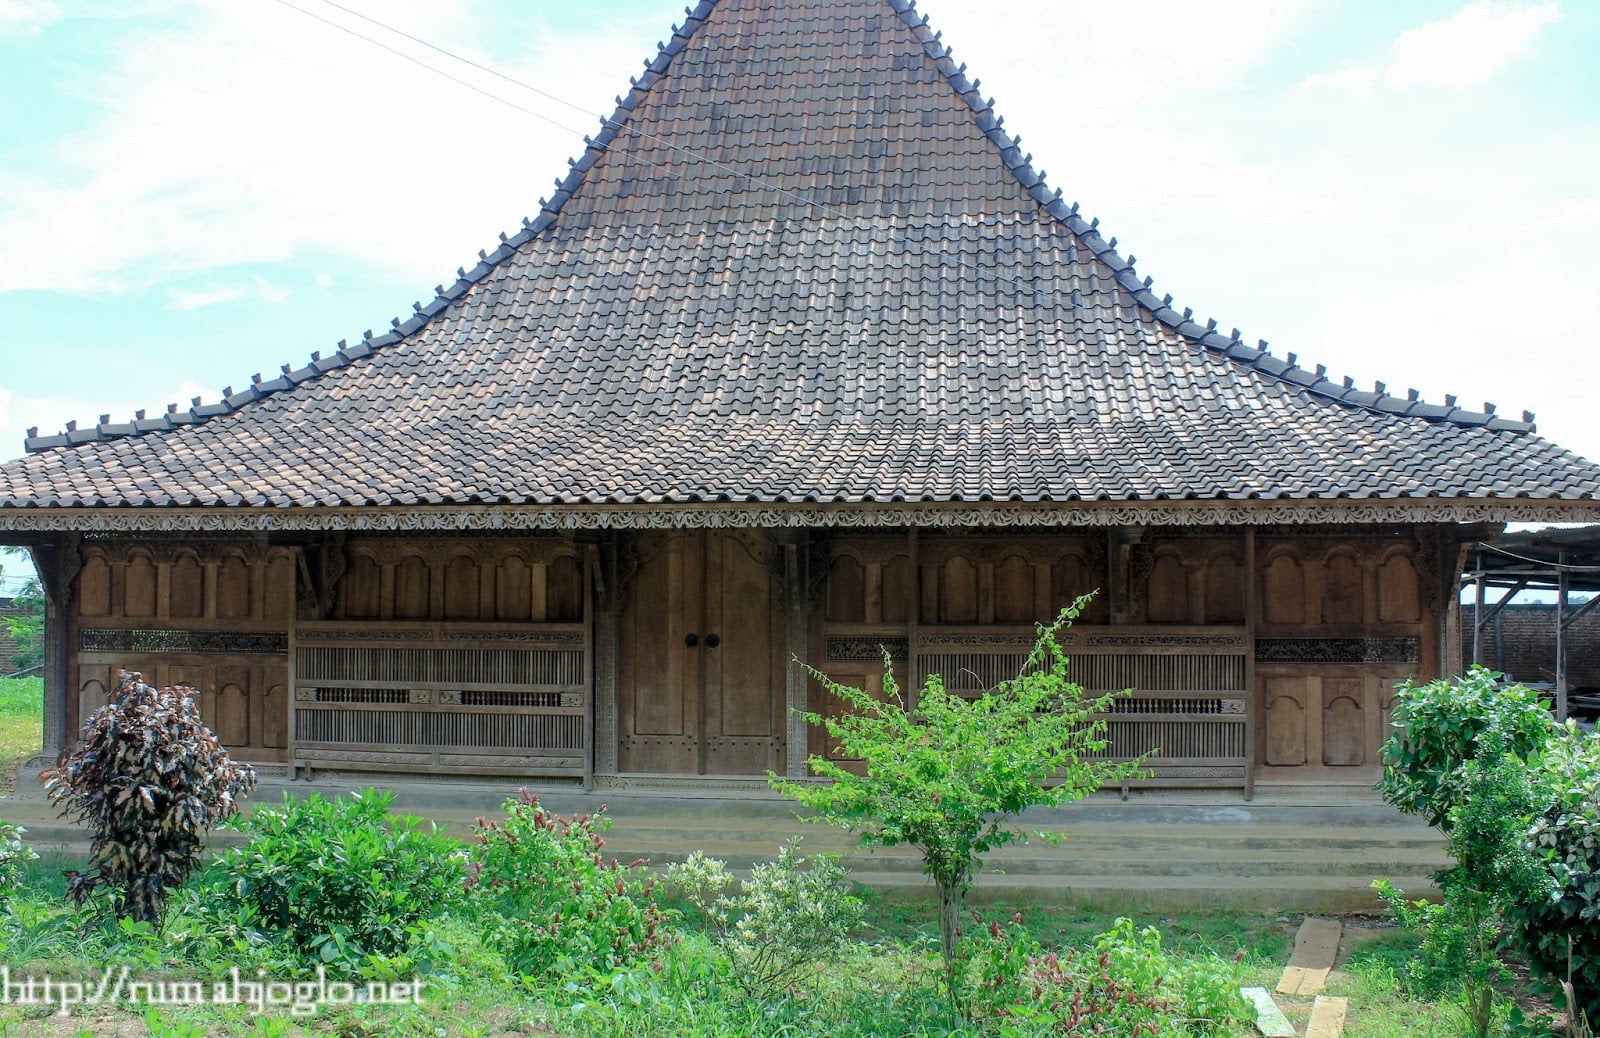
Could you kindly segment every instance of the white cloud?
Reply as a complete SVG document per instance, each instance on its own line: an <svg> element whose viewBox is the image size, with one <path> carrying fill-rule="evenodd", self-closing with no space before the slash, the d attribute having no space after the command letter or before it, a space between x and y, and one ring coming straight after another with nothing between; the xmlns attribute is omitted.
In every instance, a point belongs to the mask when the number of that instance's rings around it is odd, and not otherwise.
<svg viewBox="0 0 1600 1038"><path fill-rule="evenodd" d="M196 289L177 287L168 288L167 294L171 308L180 311L187 311L252 298L275 304L283 304L290 299L291 293L289 289L273 283L258 275L241 284L218 284Z"/></svg>
<svg viewBox="0 0 1600 1038"><path fill-rule="evenodd" d="M49 0L0 0L0 36L34 36L60 18L60 11L57 5Z"/></svg>
<svg viewBox="0 0 1600 1038"><path fill-rule="evenodd" d="M97 118L61 139L47 174L0 173L0 284L11 290L113 291L158 283L168 277L246 262L279 262L316 250L358 258L433 285L534 211L547 183L611 109L619 73L648 45L601 18L588 38L529 38L509 73L552 88L597 114L589 118L402 42L426 61L577 129L567 132L494 102L279 4L191 4L178 12L175 29L129 32L105 80L84 89L107 100ZM490 60L473 42L479 17L464 0L442 3L408 0L379 8L385 19L480 60ZM373 36L375 28L328 11Z"/></svg>
<svg viewBox="0 0 1600 1038"><path fill-rule="evenodd" d="M0 462L23 454L23 442L30 427L37 427L41 435L48 436L61 432L70 419L83 429L95 424L101 414L108 414L113 422L129 422L137 410L144 409L151 418L164 413L168 403L176 403L180 411L189 409L192 399L198 397L204 401L215 402L221 393L218 388L207 388L192 380L186 380L164 392L154 394L154 399L109 401L47 396L22 396L0 385Z"/></svg>
<svg viewBox="0 0 1600 1038"><path fill-rule="evenodd" d="M1422 88L1446 90L1464 89L1490 82L1533 46L1543 32L1561 18L1558 0L1541 0L1537 3L1497 2L1478 0L1447 18L1427 22L1398 36L1381 62L1350 64L1334 71L1309 76L1303 85L1305 89L1355 93Z"/></svg>
<svg viewBox="0 0 1600 1038"><path fill-rule="evenodd" d="M173 308L182 311L188 311L237 300L243 296L243 289L236 287L222 287L202 290L169 289L168 295Z"/></svg>

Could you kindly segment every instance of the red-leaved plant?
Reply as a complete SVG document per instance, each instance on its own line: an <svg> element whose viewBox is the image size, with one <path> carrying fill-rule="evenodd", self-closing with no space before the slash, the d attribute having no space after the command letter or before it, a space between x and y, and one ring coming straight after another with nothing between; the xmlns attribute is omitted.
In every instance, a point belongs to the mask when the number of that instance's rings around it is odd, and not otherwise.
<svg viewBox="0 0 1600 1038"><path fill-rule="evenodd" d="M237 799L255 787L255 770L233 760L198 713L192 686L157 688L145 683L138 672L122 672L112 700L85 721L76 750L62 755L56 766L40 775L51 800L64 816L86 825L92 833L89 872L68 872L68 893L81 904L103 886L118 893L117 915L158 924L167 894L199 866L206 832L237 812Z"/></svg>

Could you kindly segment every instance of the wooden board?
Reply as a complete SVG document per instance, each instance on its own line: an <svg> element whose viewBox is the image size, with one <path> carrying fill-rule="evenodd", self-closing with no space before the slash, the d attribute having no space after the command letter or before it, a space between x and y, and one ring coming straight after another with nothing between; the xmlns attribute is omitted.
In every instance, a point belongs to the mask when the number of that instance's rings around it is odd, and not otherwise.
<svg viewBox="0 0 1600 1038"><path fill-rule="evenodd" d="M1256 1028L1267 1038L1295 1038L1296 1033L1293 1027L1266 990L1260 987L1240 988L1242 995L1254 1004L1256 1011Z"/></svg>
<svg viewBox="0 0 1600 1038"><path fill-rule="evenodd" d="M1329 973L1336 959L1342 928L1338 921L1308 917L1302 924L1297 934L1294 953L1277 986L1277 991L1286 994L1311 995L1323 990Z"/></svg>
<svg viewBox="0 0 1600 1038"><path fill-rule="evenodd" d="M1319 996L1315 998L1305 1038L1340 1038L1345 1021L1348 1005L1347 999L1341 997Z"/></svg>

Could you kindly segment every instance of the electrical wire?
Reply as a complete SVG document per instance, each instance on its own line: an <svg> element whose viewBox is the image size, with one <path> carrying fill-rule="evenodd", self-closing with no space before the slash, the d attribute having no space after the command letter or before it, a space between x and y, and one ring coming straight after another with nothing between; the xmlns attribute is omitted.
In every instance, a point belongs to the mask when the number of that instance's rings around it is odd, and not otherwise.
<svg viewBox="0 0 1600 1038"><path fill-rule="evenodd" d="M1600 565L1579 565L1567 563L1553 562L1535 557L1525 556L1487 542L1480 542L1479 547L1522 562L1559 571L1576 572L1600 572Z"/></svg>
<svg viewBox="0 0 1600 1038"><path fill-rule="evenodd" d="M483 96L588 140L582 131L547 115L514 102L350 27L315 13L288 0L274 0L281 5L372 45ZM602 123L634 138L653 141L683 156L703 163L838 219L849 220L861 218L805 196L785 187L719 161L703 152L677 144L661 136L638 130L614 119L601 117ZM321 0L327 5L426 48L579 112L593 114L578 104L469 58L332 0ZM982 268L957 255L953 260L940 257L937 265L949 269L972 269L983 279L1009 284L1027 292L1037 292L1040 286ZM670 172L664 164L629 153L623 160ZM601 151L611 150L590 141L589 146Z"/></svg>

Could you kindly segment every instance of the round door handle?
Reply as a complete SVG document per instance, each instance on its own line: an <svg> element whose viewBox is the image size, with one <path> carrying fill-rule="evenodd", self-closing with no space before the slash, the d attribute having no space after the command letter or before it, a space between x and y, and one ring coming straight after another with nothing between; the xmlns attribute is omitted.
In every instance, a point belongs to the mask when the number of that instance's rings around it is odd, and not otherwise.
<svg viewBox="0 0 1600 1038"><path fill-rule="evenodd" d="M714 649L720 645L720 638L718 634L713 633L707 635L705 639L706 647Z"/></svg>
<svg viewBox="0 0 1600 1038"><path fill-rule="evenodd" d="M691 648L696 647L699 643L699 638L697 634L693 633L689 633L685 637L684 641L686 646Z"/></svg>

